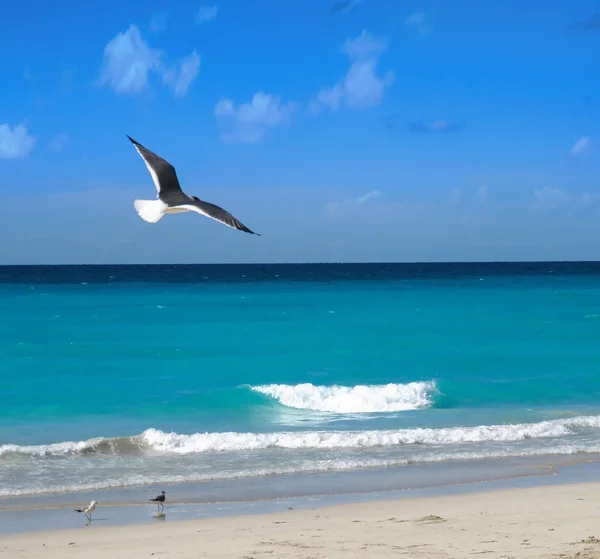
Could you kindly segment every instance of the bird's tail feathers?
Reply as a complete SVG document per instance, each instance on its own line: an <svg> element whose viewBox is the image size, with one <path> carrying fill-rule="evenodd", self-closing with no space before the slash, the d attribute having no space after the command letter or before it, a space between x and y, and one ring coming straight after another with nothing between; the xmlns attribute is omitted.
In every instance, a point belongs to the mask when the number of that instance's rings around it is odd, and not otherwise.
<svg viewBox="0 0 600 559"><path fill-rule="evenodd" d="M135 200L134 203L135 208L139 216L144 220L151 223L155 223L162 218L168 206L160 200Z"/></svg>

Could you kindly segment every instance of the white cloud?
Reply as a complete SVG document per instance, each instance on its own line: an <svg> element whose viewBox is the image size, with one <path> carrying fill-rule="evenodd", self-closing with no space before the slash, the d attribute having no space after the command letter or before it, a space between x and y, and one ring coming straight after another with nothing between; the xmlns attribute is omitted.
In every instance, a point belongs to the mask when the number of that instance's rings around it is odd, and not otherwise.
<svg viewBox="0 0 600 559"><path fill-rule="evenodd" d="M584 154L588 153L591 149L591 142L589 137L584 136L579 139L573 146L570 151L571 154L575 156Z"/></svg>
<svg viewBox="0 0 600 559"><path fill-rule="evenodd" d="M207 23L215 19L217 15L217 8L216 4L211 6L201 6L198 10L196 14L196 23L199 24Z"/></svg>
<svg viewBox="0 0 600 559"><path fill-rule="evenodd" d="M422 35L429 35L432 31L432 26L428 18L425 13L421 12L415 12L408 15L404 22L406 26L416 31Z"/></svg>
<svg viewBox="0 0 600 559"><path fill-rule="evenodd" d="M54 151L59 152L65 147L69 140L69 136L65 133L60 133L52 139L49 145L50 149Z"/></svg>
<svg viewBox="0 0 600 559"><path fill-rule="evenodd" d="M357 210L363 206L368 202L379 198L384 194L378 190L372 190L360 196L353 198L338 201L334 201L326 204L325 209L328 214L335 214L346 213Z"/></svg>
<svg viewBox="0 0 600 559"><path fill-rule="evenodd" d="M35 141L35 137L29 135L26 127L22 124L18 124L12 128L7 124L2 124L0 127L0 158L5 159L19 159L26 158L33 148Z"/></svg>
<svg viewBox="0 0 600 559"><path fill-rule="evenodd" d="M410 122L408 125L409 131L417 133L451 133L461 131L464 127L464 123L439 120L431 122L417 121Z"/></svg>
<svg viewBox="0 0 600 559"><path fill-rule="evenodd" d="M165 53L159 49L151 48L143 38L138 28L133 24L123 33L119 33L105 46L103 62L98 81L99 86L108 85L120 94L126 93L139 94L149 86L149 74L154 72L162 76L164 84L171 88L176 96L181 96L185 94L191 83L197 76L201 57L195 51L172 66L165 64L163 60Z"/></svg>
<svg viewBox="0 0 600 559"><path fill-rule="evenodd" d="M200 62L200 58L195 49L192 53L186 57L182 58L175 67L164 71L163 78L163 82L172 89L176 97L184 96L187 92L189 87L199 74Z"/></svg>
<svg viewBox="0 0 600 559"><path fill-rule="evenodd" d="M358 109L372 107L381 103L386 88L393 84L394 76L393 71L388 71L382 76L377 76L376 69L379 57L387 48L387 41L371 37L364 29L360 36L353 39L347 39L343 46L343 50L350 60L351 65L346 75L332 87L324 87L318 94L316 98L309 106L309 111L314 114L318 113L322 107L326 107L333 111L338 111L343 104Z"/></svg>
<svg viewBox="0 0 600 559"><path fill-rule="evenodd" d="M377 190L373 190L357 198L356 197L356 202L359 206L370 200L372 200L378 198L382 195L382 192Z"/></svg>
<svg viewBox="0 0 600 559"><path fill-rule="evenodd" d="M221 135L222 139L226 141L251 143L256 142L262 138L267 129L282 124L288 123L295 106L293 102L282 103L280 97L258 91L249 103L240 104L236 106L232 99L220 99L215 108L215 115L223 131Z"/></svg>
<svg viewBox="0 0 600 559"><path fill-rule="evenodd" d="M581 200L582 204L585 205L589 205L594 204L600 201L600 194L596 193L595 194L587 193L587 192L582 195Z"/></svg>
<svg viewBox="0 0 600 559"><path fill-rule="evenodd" d="M533 208L537 210L553 210L564 206L571 201L571 196L566 192L558 188L545 187L540 189L535 189L534 194L535 200Z"/></svg>
<svg viewBox="0 0 600 559"><path fill-rule="evenodd" d="M148 86L149 75L150 71L160 71L162 67L162 51L152 48L144 41L138 28L133 24L123 33L118 33L104 48L104 59L100 74L99 85L109 84L117 93L139 93Z"/></svg>

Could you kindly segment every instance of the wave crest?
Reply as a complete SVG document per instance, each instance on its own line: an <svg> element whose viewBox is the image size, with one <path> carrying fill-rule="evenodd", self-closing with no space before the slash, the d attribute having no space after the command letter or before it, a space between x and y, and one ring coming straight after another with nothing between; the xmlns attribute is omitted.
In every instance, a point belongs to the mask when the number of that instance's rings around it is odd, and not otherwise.
<svg viewBox="0 0 600 559"><path fill-rule="evenodd" d="M107 438L101 437L90 439L85 441L73 442L69 441L43 445L19 445L9 444L0 446L0 457L7 455L25 455L37 457L56 457L74 455L111 454L130 454L143 452L144 442L142 436L135 436L133 437L123 437Z"/></svg>
<svg viewBox="0 0 600 559"><path fill-rule="evenodd" d="M292 431L269 433L249 433L227 432L185 434L168 433L155 429L148 429L138 436L109 439L95 439L79 442L67 442L36 446L0 445L0 456L21 455L40 457L56 457L87 454L125 454L151 452L158 452L166 454L187 454L217 452L253 451L272 448L287 449L343 449L385 447L401 445L449 445L465 443L512 442L536 438L558 438L574 434L573 428L600 428L600 416L578 416L573 418L552 420L533 423L447 428L437 429L425 428L390 430L341 431Z"/></svg>
<svg viewBox="0 0 600 559"><path fill-rule="evenodd" d="M426 408L433 405L433 399L438 390L435 381L400 384L341 386L337 385L323 386L306 383L294 385L276 384L252 386L252 390L276 399L282 405L292 408L324 412L345 413L369 413L406 411Z"/></svg>

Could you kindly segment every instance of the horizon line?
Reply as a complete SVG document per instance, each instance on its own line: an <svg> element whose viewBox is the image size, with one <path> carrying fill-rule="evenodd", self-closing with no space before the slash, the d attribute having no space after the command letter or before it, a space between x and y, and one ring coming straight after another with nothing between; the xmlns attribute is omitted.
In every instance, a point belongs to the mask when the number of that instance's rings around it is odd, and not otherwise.
<svg viewBox="0 0 600 559"><path fill-rule="evenodd" d="M562 259L560 260L468 260L446 261L326 261L304 262L221 262L159 263L70 263L38 264L33 263L25 264L0 264L0 268L21 267L80 267L137 266L141 267L156 266L278 266L288 266L333 265L410 265L487 264L562 264L566 263L593 264L600 263L600 260L568 260Z"/></svg>

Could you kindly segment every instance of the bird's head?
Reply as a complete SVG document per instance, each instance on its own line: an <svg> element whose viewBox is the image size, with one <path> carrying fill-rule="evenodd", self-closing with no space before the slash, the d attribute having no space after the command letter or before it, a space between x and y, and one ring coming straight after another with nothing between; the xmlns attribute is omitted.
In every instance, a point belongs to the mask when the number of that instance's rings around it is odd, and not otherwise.
<svg viewBox="0 0 600 559"><path fill-rule="evenodd" d="M199 203L200 199L198 197L194 196L192 196L193 200L198 201Z"/></svg>
<svg viewBox="0 0 600 559"><path fill-rule="evenodd" d="M161 491L161 492L164 496L166 493L165 491Z"/></svg>
<svg viewBox="0 0 600 559"><path fill-rule="evenodd" d="M90 504L92 506L94 506L98 503L94 500L92 500Z"/></svg>

